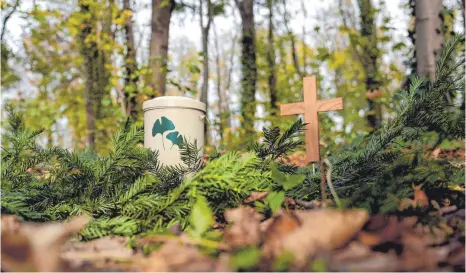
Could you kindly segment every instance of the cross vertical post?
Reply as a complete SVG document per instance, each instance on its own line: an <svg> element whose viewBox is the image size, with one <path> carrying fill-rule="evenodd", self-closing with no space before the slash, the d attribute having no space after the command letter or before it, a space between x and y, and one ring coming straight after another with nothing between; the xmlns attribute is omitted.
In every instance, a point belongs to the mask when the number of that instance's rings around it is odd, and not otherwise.
<svg viewBox="0 0 466 273"><path fill-rule="evenodd" d="M320 162L319 128L318 115L319 112L324 112L334 110L339 110L343 109L343 102L342 98L337 98L318 100L317 91L317 84L315 75L303 78L303 90L304 102L284 104L280 105L280 115L287 115L304 114L304 120L307 124L305 134L306 158L307 163L314 162ZM325 177L323 163L321 162L322 181L321 185L322 195L322 202L325 198Z"/></svg>

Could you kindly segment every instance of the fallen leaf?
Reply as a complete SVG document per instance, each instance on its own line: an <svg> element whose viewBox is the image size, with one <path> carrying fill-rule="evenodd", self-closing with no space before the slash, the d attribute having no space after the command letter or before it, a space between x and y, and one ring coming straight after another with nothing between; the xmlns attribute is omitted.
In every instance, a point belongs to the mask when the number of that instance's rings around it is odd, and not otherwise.
<svg viewBox="0 0 466 273"><path fill-rule="evenodd" d="M226 253L221 253L218 258L215 265L215 271L218 272L231 272L232 270L230 264L230 254Z"/></svg>
<svg viewBox="0 0 466 273"><path fill-rule="evenodd" d="M302 225L295 229L283 238L282 243L282 249L293 253L295 257L296 266L304 266L307 262L309 257L319 252L331 250L342 246L361 229L368 218L367 212L363 210L348 210L344 211L327 209L325 210L301 211L296 211L296 214Z"/></svg>
<svg viewBox="0 0 466 273"><path fill-rule="evenodd" d="M15 233L11 233L2 229L1 240L2 238L1 261L3 270L12 271L62 271L66 268L66 264L60 257L61 247L71 235L78 232L90 222L91 218L83 215L75 218L67 222L61 222L41 224L21 223L21 225Z"/></svg>
<svg viewBox="0 0 466 273"><path fill-rule="evenodd" d="M80 269L84 268L88 265L92 265L92 269L93 271L101 269L117 268L122 267L118 264L122 262L129 263L134 257L134 251L130 248L126 246L130 238L119 236L108 236L86 242L76 242L70 241L65 244L61 258L68 262L69 266L74 269Z"/></svg>
<svg viewBox="0 0 466 273"><path fill-rule="evenodd" d="M269 192L252 192L250 196L245 200L242 202L246 204L248 203L251 203L257 201L261 201L265 199L269 194Z"/></svg>
<svg viewBox="0 0 466 273"><path fill-rule="evenodd" d="M19 218L17 216L11 215L2 215L1 218L1 230L2 234L4 233L15 234L18 232L21 226L21 222Z"/></svg>
<svg viewBox="0 0 466 273"><path fill-rule="evenodd" d="M329 270L333 271L352 272L371 272L396 271L399 269L397 263L397 257L393 252L385 253L374 252L367 246L358 242L354 241L349 243L347 247L335 251L331 258Z"/></svg>
<svg viewBox="0 0 466 273"><path fill-rule="evenodd" d="M282 210L272 218L270 223L264 234L264 238L263 249L265 255L270 257L278 255L280 251L281 242L285 236L287 236L290 232L294 230L300 226L300 221L298 217L294 213L290 212L286 212Z"/></svg>
<svg viewBox="0 0 466 273"><path fill-rule="evenodd" d="M412 199L406 198L402 200L399 206L399 210L401 211L407 209L408 207L412 207L416 208L417 207L422 208L426 208L429 204L429 200L427 196L423 190L421 190L423 184L417 185L412 184L412 187L414 191L414 198Z"/></svg>
<svg viewBox="0 0 466 273"><path fill-rule="evenodd" d="M175 271L193 272L198 271L212 271L215 267L214 261L206 255L200 253L198 249L192 246L187 245L183 245L177 242L173 241L165 243L160 249L153 252L146 258L142 258L140 262L143 272L147 272L164 271L164 272Z"/></svg>
<svg viewBox="0 0 466 273"><path fill-rule="evenodd" d="M386 242L395 240L399 236L400 228L398 223L398 219L394 216L376 215L371 217L365 226L364 231L361 231L358 236L359 241L369 246L373 246L381 244Z"/></svg>
<svg viewBox="0 0 466 273"><path fill-rule="evenodd" d="M250 207L238 207L240 208L231 209L224 212L226 221L233 224L231 226L226 228L224 234L224 242L232 247L238 247L253 246L257 245L261 241L260 222L263 218L263 216Z"/></svg>
<svg viewBox="0 0 466 273"><path fill-rule="evenodd" d="M429 204L429 200L427 196L423 190L421 190L423 184L422 184L415 186L413 183L412 185L414 192L414 202L416 206L423 208L423 207L427 207Z"/></svg>

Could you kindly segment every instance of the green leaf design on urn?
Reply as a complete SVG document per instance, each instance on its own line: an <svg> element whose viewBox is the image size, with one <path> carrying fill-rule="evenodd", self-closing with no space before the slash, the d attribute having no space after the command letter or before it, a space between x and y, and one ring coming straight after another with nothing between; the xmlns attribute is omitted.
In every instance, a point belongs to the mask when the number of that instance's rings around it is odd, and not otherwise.
<svg viewBox="0 0 466 273"><path fill-rule="evenodd" d="M161 118L156 120L153 126L152 131L152 136L154 137L161 133L162 137L162 144L164 149L165 149L164 140L164 134L169 131L175 130L175 126L173 122L163 115ZM174 132L169 132L166 136L166 138L172 142L172 147L175 145L179 145L183 143L183 138L181 134L177 131L172 131Z"/></svg>

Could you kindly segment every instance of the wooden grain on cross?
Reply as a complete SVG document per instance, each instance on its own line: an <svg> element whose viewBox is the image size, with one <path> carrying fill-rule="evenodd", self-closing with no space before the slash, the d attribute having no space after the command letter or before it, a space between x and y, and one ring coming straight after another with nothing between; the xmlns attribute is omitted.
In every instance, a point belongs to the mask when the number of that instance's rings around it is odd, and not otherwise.
<svg viewBox="0 0 466 273"><path fill-rule="evenodd" d="M317 90L316 76L312 76L303 78L303 84L304 102L286 104L280 105L280 112L282 116L285 115L304 114L304 120L307 124L305 133L306 149L306 154L307 162L320 162L319 132L318 113L327 111L343 109L343 102L342 98L338 98L319 100L318 101Z"/></svg>

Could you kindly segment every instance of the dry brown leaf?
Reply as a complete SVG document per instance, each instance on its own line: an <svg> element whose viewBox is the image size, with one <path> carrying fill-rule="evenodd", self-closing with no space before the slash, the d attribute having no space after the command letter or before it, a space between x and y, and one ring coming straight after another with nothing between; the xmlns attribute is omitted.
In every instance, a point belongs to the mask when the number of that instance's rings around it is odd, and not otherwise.
<svg viewBox="0 0 466 273"><path fill-rule="evenodd" d="M344 211L327 209L325 210L303 211L296 211L296 214L302 223L300 227L290 232L282 241L282 249L290 251L294 254L295 260L297 266L304 266L310 257L320 251L328 251L342 246L361 229L368 218L367 212L363 210L348 210Z"/></svg>
<svg viewBox="0 0 466 273"><path fill-rule="evenodd" d="M371 217L367 224L365 229L359 233L358 238L363 244L370 246L374 246L388 241L392 241L396 239L399 235L400 231L400 227L397 218L394 216L375 215Z"/></svg>
<svg viewBox="0 0 466 273"><path fill-rule="evenodd" d="M181 236L161 235L147 236L140 238L137 242L142 245L149 243L179 243L184 245L201 246L210 247L221 250L225 250L228 249L228 246L220 242L192 238L187 233L183 233L179 235Z"/></svg>
<svg viewBox="0 0 466 273"><path fill-rule="evenodd" d="M254 246L260 243L261 239L260 220L262 220L263 216L250 207L241 207L233 209L225 211L225 218L229 223L233 223L231 227L226 228L224 234L224 242L228 245L235 248L235 247Z"/></svg>
<svg viewBox="0 0 466 273"><path fill-rule="evenodd" d="M69 241L65 246L61 258L67 261L72 269L78 269L83 268L89 264L93 264L92 270L106 268L118 268L117 263L124 262L128 263L134 257L134 251L125 245L130 241L128 237L114 236L107 236L98 239L86 242L75 242Z"/></svg>
<svg viewBox="0 0 466 273"><path fill-rule="evenodd" d="M285 236L287 236L290 232L294 230L300 226L300 222L297 216L292 212L286 212L282 210L273 217L268 227L265 232L264 236L263 251L266 256L274 256L278 254L280 250L281 242Z"/></svg>
<svg viewBox="0 0 466 273"><path fill-rule="evenodd" d="M251 203L255 201L260 201L265 199L269 194L269 192L252 192L250 196L245 200L242 202L246 204L248 203Z"/></svg>
<svg viewBox="0 0 466 273"><path fill-rule="evenodd" d="M15 234L18 232L21 226L21 222L19 218L17 216L11 215L2 215L1 218L1 230L2 234L4 233Z"/></svg>
<svg viewBox="0 0 466 273"><path fill-rule="evenodd" d="M67 222L63 222L40 224L22 223L18 230L14 233L2 230L2 246L1 253L2 269L10 271L63 271L66 267L65 263L60 257L61 248L69 236L79 231L87 225L91 219L89 216L79 216Z"/></svg>
<svg viewBox="0 0 466 273"><path fill-rule="evenodd" d="M165 243L160 249L153 252L147 258L143 258L139 261L142 267L142 271L147 272L164 271L162 272L177 271L191 272L200 271L212 271L215 267L215 262L209 257L200 253L198 249L192 246L182 245L174 241Z"/></svg>
<svg viewBox="0 0 466 273"><path fill-rule="evenodd" d="M273 222L274 220L273 216L272 218L270 218L260 223L260 230L263 234L266 231Z"/></svg>
<svg viewBox="0 0 466 273"><path fill-rule="evenodd" d="M423 190L421 190L423 184L417 185L412 184L412 187L414 191L414 198L412 199L406 198L401 201L399 208L400 211L407 209L409 207L415 207L426 208L429 204L429 200L427 196Z"/></svg>
<svg viewBox="0 0 466 273"><path fill-rule="evenodd" d="M427 207L429 204L429 200L427 196L423 190L421 190L421 189L424 184L422 184L415 186L413 183L412 186L414 190L414 203L419 207Z"/></svg>
<svg viewBox="0 0 466 273"><path fill-rule="evenodd" d="M364 272L369 271L373 272L388 271L397 271L397 256L393 253L380 253L372 251L368 246L355 241L353 241L345 248L335 251L331 259L330 266L330 270L334 271L353 272Z"/></svg>
<svg viewBox="0 0 466 273"><path fill-rule="evenodd" d="M372 252L371 255L361 259L342 262L331 261L329 269L332 271L347 272L393 272L400 271L400 266L397 259L396 255L393 253L384 253Z"/></svg>
<svg viewBox="0 0 466 273"><path fill-rule="evenodd" d="M215 271L218 272L229 272L233 271L230 265L230 254L226 253L221 253L218 258L215 265Z"/></svg>

